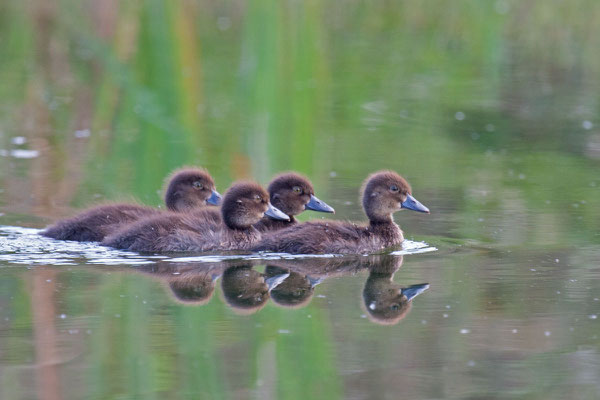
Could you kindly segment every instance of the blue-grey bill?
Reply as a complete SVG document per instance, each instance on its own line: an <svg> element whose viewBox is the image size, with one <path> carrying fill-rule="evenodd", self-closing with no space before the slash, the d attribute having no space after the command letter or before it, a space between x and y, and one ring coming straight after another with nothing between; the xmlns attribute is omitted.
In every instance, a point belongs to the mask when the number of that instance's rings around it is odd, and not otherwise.
<svg viewBox="0 0 600 400"><path fill-rule="evenodd" d="M405 201L401 203L402 208L404 208L415 211L420 212L426 213L430 213L429 209L417 200L411 195L407 195L407 197Z"/></svg>
<svg viewBox="0 0 600 400"><path fill-rule="evenodd" d="M212 194L211 195L206 201L208 204L215 205L215 206L220 205L222 198L222 197L216 190L212 190Z"/></svg>
<svg viewBox="0 0 600 400"><path fill-rule="evenodd" d="M427 283L423 283L425 284L418 284L410 286L406 288L401 289L401 294L407 297L407 301L411 301L412 299L425 291L429 288L429 284Z"/></svg>
<svg viewBox="0 0 600 400"><path fill-rule="evenodd" d="M265 280L266 285L267 284L269 292L274 289L280 284L290 275L289 272L287 273L281 274L270 277L266 279Z"/></svg>
<svg viewBox="0 0 600 400"><path fill-rule="evenodd" d="M282 220L289 221L290 217L269 203L267 211L266 210L265 215L278 220Z"/></svg>
<svg viewBox="0 0 600 400"><path fill-rule="evenodd" d="M313 195L311 195L310 200L305 206L306 209L321 212L331 213L335 213L335 210L330 206Z"/></svg>

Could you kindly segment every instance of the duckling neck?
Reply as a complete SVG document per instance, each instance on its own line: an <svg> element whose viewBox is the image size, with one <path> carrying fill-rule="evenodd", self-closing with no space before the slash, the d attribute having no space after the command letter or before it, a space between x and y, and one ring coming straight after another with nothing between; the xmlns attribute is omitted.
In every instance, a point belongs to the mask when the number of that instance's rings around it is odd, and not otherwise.
<svg viewBox="0 0 600 400"><path fill-rule="evenodd" d="M381 219L371 219L368 228L371 233L383 239L386 245L393 245L401 243L403 240L403 236L402 232L400 228L394 221L391 215L389 218Z"/></svg>

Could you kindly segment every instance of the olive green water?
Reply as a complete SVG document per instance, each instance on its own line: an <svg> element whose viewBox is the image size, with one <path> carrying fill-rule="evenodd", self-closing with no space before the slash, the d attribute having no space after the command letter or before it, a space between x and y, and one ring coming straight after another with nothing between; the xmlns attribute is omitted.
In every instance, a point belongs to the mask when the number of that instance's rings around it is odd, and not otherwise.
<svg viewBox="0 0 600 400"><path fill-rule="evenodd" d="M0 3L0 399L399 399L600 399L600 54L600 3L594 0L325 2L309 1L141 1L10 0ZM364 220L357 199L363 177L380 168L394 169L411 181L414 196L432 210L431 216L403 211L396 218L414 248L394 256L291 260L283 258L233 260L195 255L159 258L43 239L34 230L100 201L133 200L159 206L162 181L171 170L184 164L208 167L222 193L233 180L251 178L265 184L277 171L295 169L311 178L318 196L337 209L333 219ZM409 304L383 295L426 281L430 286ZM308 211L301 219L322 217Z"/></svg>

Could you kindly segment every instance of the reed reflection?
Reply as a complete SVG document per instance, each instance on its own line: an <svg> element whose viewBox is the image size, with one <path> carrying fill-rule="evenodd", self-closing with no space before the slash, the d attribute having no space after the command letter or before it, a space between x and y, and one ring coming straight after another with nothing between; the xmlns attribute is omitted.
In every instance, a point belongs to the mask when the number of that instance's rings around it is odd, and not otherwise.
<svg viewBox="0 0 600 400"><path fill-rule="evenodd" d="M362 292L362 305L371 321L378 324L391 325L396 324L408 315L414 298L429 288L427 283L405 285L394 282L394 275L403 264L403 256L371 256L354 258L319 258L288 260L270 260L262 273L257 268L263 263L259 260L244 260L209 263L185 263L163 262L138 268L136 270L150 275L162 282L175 301L182 304L198 306L207 304L215 292L216 283L220 277L224 302L237 313L244 315L252 314L262 309L271 298L274 304L284 308L297 309L307 306L313 298L318 285L330 278L368 274Z"/></svg>

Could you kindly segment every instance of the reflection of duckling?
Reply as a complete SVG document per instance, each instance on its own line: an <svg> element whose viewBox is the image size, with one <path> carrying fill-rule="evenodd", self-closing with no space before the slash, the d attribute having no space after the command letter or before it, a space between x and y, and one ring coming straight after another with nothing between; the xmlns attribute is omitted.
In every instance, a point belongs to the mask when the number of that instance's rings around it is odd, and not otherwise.
<svg viewBox="0 0 600 400"><path fill-rule="evenodd" d="M159 263L146 266L139 266L136 270L150 275L159 280L167 287L176 301L183 304L190 305L204 305L210 300L214 292L216 282L226 265L222 263L195 263L182 265L174 263Z"/></svg>
<svg viewBox="0 0 600 400"><path fill-rule="evenodd" d="M348 222L340 221L312 221L292 226L264 236L260 242L251 249L258 251L265 251L284 252L296 254L332 253L358 254L378 251L393 245L400 244L403 240L403 233L393 219L393 213L402 209L408 209L421 212L429 213L429 209L412 197L410 186L406 180L393 171L380 171L367 177L362 188L362 200L363 208L369 220L369 225L363 226Z"/></svg>
<svg viewBox="0 0 600 400"><path fill-rule="evenodd" d="M402 264L402 257L394 258L387 258L378 265L372 265L369 276L365 284L363 291L363 298L365 306L369 316L372 321L379 324L390 325L396 324L408 314L412 304L411 300L429 288L429 284L418 284L403 288L392 281L394 273Z"/></svg>
<svg viewBox="0 0 600 400"><path fill-rule="evenodd" d="M114 231L120 226L148 216L162 214L161 210L146 206L131 204L108 204L89 209L71 218L59 221L42 231L41 235L60 240L89 241L102 241L105 236ZM206 204L219 205L221 197L215 189L214 181L207 171L195 168L185 168L174 171L168 178L168 186L165 192L165 204L170 211L184 211L205 206Z"/></svg>
<svg viewBox="0 0 600 400"><path fill-rule="evenodd" d="M199 218L193 213L173 213L145 219L129 225L110 235L103 241L104 245L121 249L149 252L229 250L242 250L247 249L259 240L261 235L253 226L266 214L276 218L287 220L290 218L270 204L268 193L260 186L251 182L239 182L229 188L223 199L221 208L222 222L217 222Z"/></svg>
<svg viewBox="0 0 600 400"><path fill-rule="evenodd" d="M293 308L300 308L307 305L314 294L314 288L323 280L320 278L316 278L284 268L272 265L268 265L265 270L265 275L269 277L276 276L289 273L289 276L281 283L271 290L270 294L272 299L275 303L284 307Z"/></svg>
<svg viewBox="0 0 600 400"><path fill-rule="evenodd" d="M225 300L233 309L243 314L250 314L259 310L265 306L270 296L269 293L290 275L287 272L271 276L265 279L266 276L255 270L249 265L244 265L240 266L233 266L226 269L223 274L221 284Z"/></svg>

